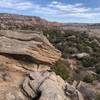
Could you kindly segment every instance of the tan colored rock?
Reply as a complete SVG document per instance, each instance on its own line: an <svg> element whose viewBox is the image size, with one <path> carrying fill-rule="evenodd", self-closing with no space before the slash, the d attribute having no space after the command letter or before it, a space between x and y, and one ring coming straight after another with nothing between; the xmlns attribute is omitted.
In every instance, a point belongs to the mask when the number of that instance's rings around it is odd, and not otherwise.
<svg viewBox="0 0 100 100"><path fill-rule="evenodd" d="M26 30L31 30L39 26L40 29L40 26L44 28L44 27L48 27L61 26L63 25L63 23L53 22L48 21L39 17L33 16L25 16L14 14L0 13L0 28L3 29L13 29L11 30L18 29L22 29L20 30L26 29L24 30L28 29Z"/></svg>
<svg viewBox="0 0 100 100"><path fill-rule="evenodd" d="M27 85L31 87L33 91L34 91L38 94L39 91L41 94L39 98L39 100L67 100L65 95L64 92L64 88L63 88L65 84L64 82L60 77L56 76L56 75L55 73L43 72L32 72L34 73L30 73L30 78L31 78L28 84L28 81L27 84ZM28 93L29 93L29 89L25 91L27 92ZM25 80L23 84L24 84L26 83ZM35 92L32 92L33 94ZM29 96L31 94L30 92Z"/></svg>
<svg viewBox="0 0 100 100"><path fill-rule="evenodd" d="M25 80L27 80L28 77L28 80L29 81L25 81L24 80L23 85L26 84L26 87L23 87L23 90L28 94L29 98L31 94L31 99L36 100L34 99L39 100L84 100L83 95L73 86L68 83L65 83L65 82L61 77L57 75L53 72L49 72L45 71L47 72L34 72L30 73L29 78L28 76ZM25 88L28 87L27 89ZM29 90L31 89L32 91ZM36 93L35 95L33 94ZM39 99L36 99L37 98Z"/></svg>
<svg viewBox="0 0 100 100"><path fill-rule="evenodd" d="M33 61L37 62L41 63L39 62L44 63L51 64L55 62L60 58L61 54L58 50L53 47L42 33L35 32L29 33L20 32L8 31L0 31L0 53L14 54L19 55L24 55L32 57Z"/></svg>
<svg viewBox="0 0 100 100"><path fill-rule="evenodd" d="M38 69L36 70L40 72L46 71L49 71L51 69L50 66L44 65L39 65Z"/></svg>

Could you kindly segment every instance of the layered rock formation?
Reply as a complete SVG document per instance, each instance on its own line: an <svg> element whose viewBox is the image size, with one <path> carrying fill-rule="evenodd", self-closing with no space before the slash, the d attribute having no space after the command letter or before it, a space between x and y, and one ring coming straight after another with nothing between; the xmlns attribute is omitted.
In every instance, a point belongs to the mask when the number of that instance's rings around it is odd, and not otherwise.
<svg viewBox="0 0 100 100"><path fill-rule="evenodd" d="M13 29L11 30L16 29L26 29L24 30L31 29L35 29L33 28L38 26L41 27L48 27L61 26L62 24L63 23L51 22L50 22L46 20L39 17L33 16L24 16L20 15L12 14L1 13L0 16L0 29Z"/></svg>
<svg viewBox="0 0 100 100"><path fill-rule="evenodd" d="M86 97L86 94L84 94L81 87L83 86L81 85L77 85L77 83L73 83L73 85L71 85L63 80L60 76L57 75L53 72L48 72L49 69L50 70L50 65L56 62L61 57L61 53L54 47L52 45L46 38L42 33L38 32L34 32L18 31L11 31L3 30L1 31L0 32L0 100L85 100L84 97ZM85 88L84 91L87 91ZM81 92L78 91L80 90Z"/></svg>
<svg viewBox="0 0 100 100"><path fill-rule="evenodd" d="M51 64L58 60L59 59L61 55L60 52L53 47L46 38L47 37L44 37L42 33L35 32L29 33L20 32L4 31L0 31L0 53L12 54L19 55L23 55L30 56L33 60L34 61L42 63L46 63Z"/></svg>
<svg viewBox="0 0 100 100"><path fill-rule="evenodd" d="M67 83L65 83L65 82L61 77L57 75L53 72L49 73L51 72L35 72L33 73L34 72L30 73L29 77L26 78L23 83L22 87L24 91L25 94L29 96L32 100L84 100L84 99L82 95L75 87L70 85Z"/></svg>
<svg viewBox="0 0 100 100"><path fill-rule="evenodd" d="M65 29L84 30L90 29L88 30L93 29L99 29L95 31L100 31L99 28L100 30L100 26L99 22L98 24L91 24L85 23L87 24L78 23L80 24L76 23L65 23L51 22L36 16L25 16L14 14L0 13L0 29L27 29L25 30L30 29L35 29L33 28L38 26L41 27L57 27L57 26Z"/></svg>
<svg viewBox="0 0 100 100"><path fill-rule="evenodd" d="M29 75L30 72L38 71L39 72L43 71L50 70L49 64L50 65L55 62L60 58L61 54L60 52L53 47L42 33L36 32L28 32L28 33L24 31L24 32L15 31L17 32L11 31L3 30L1 31L0 32L0 91L0 100L29 100L30 98L29 96L25 96L22 91L23 91L22 88L23 81L27 75ZM27 88L27 86L24 87Z"/></svg>

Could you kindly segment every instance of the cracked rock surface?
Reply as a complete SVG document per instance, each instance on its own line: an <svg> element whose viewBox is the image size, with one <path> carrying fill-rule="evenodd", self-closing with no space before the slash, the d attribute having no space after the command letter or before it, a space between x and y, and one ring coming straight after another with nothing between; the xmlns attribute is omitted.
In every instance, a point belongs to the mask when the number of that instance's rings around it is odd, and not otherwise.
<svg viewBox="0 0 100 100"><path fill-rule="evenodd" d="M30 33L24 32L11 31L5 30L7 31L1 30L0 33L0 53L14 54L18 55L18 54L20 55L24 55L32 57L33 61L38 62L44 63L51 64L55 62L60 58L61 54L57 49L54 48L56 47L53 47L42 33L36 32L28 32Z"/></svg>
<svg viewBox="0 0 100 100"><path fill-rule="evenodd" d="M35 71L39 71L39 72L50 69L50 67L49 65L55 62L60 58L61 54L60 52L53 47L42 33L38 32L34 32L18 31L0 30L0 100L29 100L31 96L33 98L36 93L33 92L31 88L29 91L29 86L27 83L29 80L30 79L26 79L26 83L24 84L23 85L24 89L26 89L29 94L30 92L30 96L24 95L21 88L23 81L27 76L30 73ZM30 83L31 85L31 82Z"/></svg>
<svg viewBox="0 0 100 100"><path fill-rule="evenodd" d="M76 88L72 86L67 83L67 85L65 82L61 77L57 75L53 72L32 72L34 73L30 73L29 77L25 78L25 79L22 85L22 88L24 92L24 94L30 98L30 100L84 100L84 99L82 95Z"/></svg>

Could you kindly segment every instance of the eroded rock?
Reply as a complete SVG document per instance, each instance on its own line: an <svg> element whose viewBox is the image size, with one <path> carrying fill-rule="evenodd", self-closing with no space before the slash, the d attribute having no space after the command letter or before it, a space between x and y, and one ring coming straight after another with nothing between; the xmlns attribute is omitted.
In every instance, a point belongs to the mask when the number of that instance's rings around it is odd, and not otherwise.
<svg viewBox="0 0 100 100"><path fill-rule="evenodd" d="M92 85L85 83L81 81L78 85L77 88L83 95L85 99L86 100L96 100L96 92L93 88Z"/></svg>
<svg viewBox="0 0 100 100"><path fill-rule="evenodd" d="M58 60L60 58L61 54L57 49L54 48L56 47L53 47L42 33L36 32L32 32L28 33L22 32L6 31L8 30L4 31L4 30L2 31L1 29L0 34L0 53L5 53L15 55L13 54L20 55L26 56L25 55L32 57L33 61L37 62L36 63L38 62L51 64Z"/></svg>
<svg viewBox="0 0 100 100"><path fill-rule="evenodd" d="M76 88L72 86L67 83L67 85L65 82L61 77L57 75L53 72L34 72L30 73L29 77L26 78L25 81L24 80L22 87L23 85L26 86L24 85L25 83L28 88L26 90L26 87L23 87L23 90L28 94L29 98L31 94L31 99L34 100L84 100L83 96L82 95ZM30 91L30 87L31 89L33 91ZM28 81L26 81L27 79L28 78ZM37 99L34 98L39 98ZM35 96L34 94L35 92Z"/></svg>

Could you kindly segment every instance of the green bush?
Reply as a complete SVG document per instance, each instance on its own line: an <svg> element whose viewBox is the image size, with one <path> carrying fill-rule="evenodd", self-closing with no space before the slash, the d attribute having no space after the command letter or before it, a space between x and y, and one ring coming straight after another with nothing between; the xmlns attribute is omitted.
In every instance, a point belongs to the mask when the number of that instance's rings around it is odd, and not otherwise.
<svg viewBox="0 0 100 100"><path fill-rule="evenodd" d="M58 75L59 75L65 80L67 80L69 76L68 64L67 61L61 60L57 61L51 68L52 68L52 72L53 71Z"/></svg>
<svg viewBox="0 0 100 100"><path fill-rule="evenodd" d="M96 66L96 73L99 74L100 74L100 63L99 63L97 64L96 64L95 68Z"/></svg>
<svg viewBox="0 0 100 100"><path fill-rule="evenodd" d="M86 83L91 83L95 80L97 79L96 75L90 74L91 73L86 73L86 74L83 79L83 81L88 82Z"/></svg>
<svg viewBox="0 0 100 100"><path fill-rule="evenodd" d="M99 64L100 58L100 46L98 44L100 43L100 39L98 39L95 37L90 37L85 31L81 31L67 30L63 30L59 28L60 29L54 28L51 28L43 30L44 35L46 35L50 42L58 49L62 52L62 57L66 59L67 58L71 56L72 54L76 53L80 53L85 52L91 55L90 56L89 58L81 59L80 61L82 65L82 66L87 67L91 67L97 64L98 62Z"/></svg>
<svg viewBox="0 0 100 100"><path fill-rule="evenodd" d="M97 74L97 80L99 80L100 82L100 74Z"/></svg>
<svg viewBox="0 0 100 100"><path fill-rule="evenodd" d="M100 100L100 94L98 92L96 95L96 100Z"/></svg>
<svg viewBox="0 0 100 100"><path fill-rule="evenodd" d="M93 67L95 64L96 63L95 58L91 57L86 57L80 60L82 65L85 67Z"/></svg>

